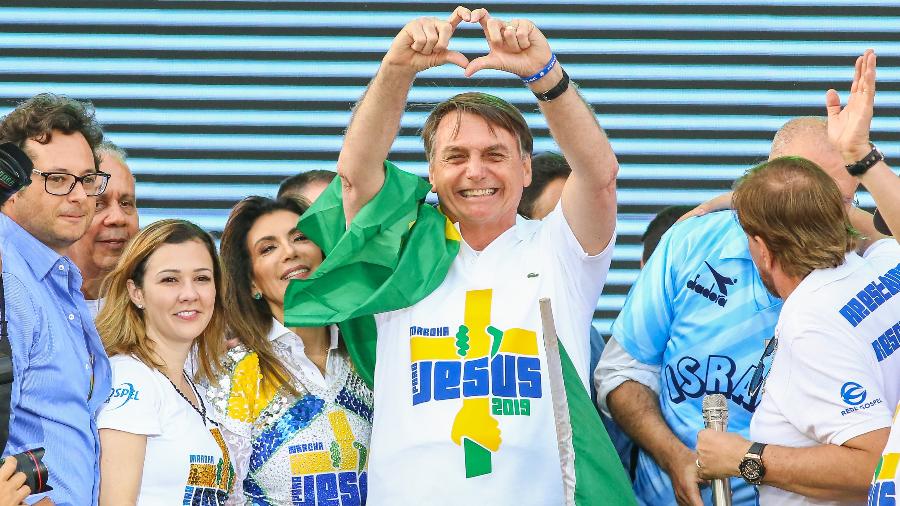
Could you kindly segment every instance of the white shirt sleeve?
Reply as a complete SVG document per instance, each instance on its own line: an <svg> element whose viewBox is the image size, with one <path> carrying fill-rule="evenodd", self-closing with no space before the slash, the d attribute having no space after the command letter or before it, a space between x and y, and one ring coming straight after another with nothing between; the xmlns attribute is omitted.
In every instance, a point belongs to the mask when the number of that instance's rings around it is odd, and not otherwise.
<svg viewBox="0 0 900 506"><path fill-rule="evenodd" d="M162 407L162 395L160 381L155 377L156 373L146 365L132 357L115 357L110 361L113 388L112 393L105 403L97 419L98 429L114 429L139 435L156 436L162 433L160 414Z"/></svg>
<svg viewBox="0 0 900 506"><path fill-rule="evenodd" d="M881 380L877 373L879 369L873 351L863 349L855 340L849 339L824 327L807 324L797 327L791 339L778 345L786 348L776 352L770 375L779 375L778 382L767 380L766 387L770 397L784 417L799 431L818 443L840 445L853 438L874 430L891 426L891 407L885 404Z"/></svg>
<svg viewBox="0 0 900 506"><path fill-rule="evenodd" d="M607 403L607 395L627 380L635 381L646 386L658 395L660 391L660 381L661 377L659 367L645 364L635 359L619 344L614 336L607 343L602 353L599 361L593 373L593 379L597 394L597 405L606 416L612 418Z"/></svg>
<svg viewBox="0 0 900 506"><path fill-rule="evenodd" d="M554 315L557 321L560 339L573 363L581 375L586 387L591 375L589 369L590 347L589 326L594 314L598 300L606 281L612 258L615 241L615 233L611 238L609 243L603 251L595 255L589 255L582 247L568 223L563 213L560 202L553 211L542 220L541 245L553 254L545 257L545 267L554 278L557 292L551 296L554 303ZM578 328L566 328L564 320L570 322ZM565 308L560 302L565 300ZM564 310L567 316L561 316Z"/></svg>

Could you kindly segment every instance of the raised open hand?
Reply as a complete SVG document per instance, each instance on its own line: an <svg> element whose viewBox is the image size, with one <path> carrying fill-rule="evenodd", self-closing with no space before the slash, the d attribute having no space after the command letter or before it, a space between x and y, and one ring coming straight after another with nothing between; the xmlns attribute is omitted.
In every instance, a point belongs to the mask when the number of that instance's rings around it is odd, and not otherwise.
<svg viewBox="0 0 900 506"><path fill-rule="evenodd" d="M447 63L451 63L465 69L469 63L468 59L460 52L448 50L449 41L461 21L478 22L482 17L487 15L487 10L479 9L472 11L459 5L446 21L435 18L418 18L405 25L395 38L389 50L384 59L385 63L406 67L414 72L418 72Z"/></svg>
<svg viewBox="0 0 900 506"><path fill-rule="evenodd" d="M478 19L482 27L490 49L489 54L473 59L465 69L465 74L468 78L482 69L494 69L509 72L522 77L528 77L541 70L550 60L552 52L545 37L535 26L532 22L522 19L517 19L507 22L492 17L483 9L478 9L485 12Z"/></svg>
<svg viewBox="0 0 900 506"><path fill-rule="evenodd" d="M869 137L871 122L873 116L876 80L876 54L870 49L856 60L854 76L846 106L842 108L838 92L830 88L826 94L826 102L828 133L830 141L841 150L846 162L850 163L858 161L870 152Z"/></svg>

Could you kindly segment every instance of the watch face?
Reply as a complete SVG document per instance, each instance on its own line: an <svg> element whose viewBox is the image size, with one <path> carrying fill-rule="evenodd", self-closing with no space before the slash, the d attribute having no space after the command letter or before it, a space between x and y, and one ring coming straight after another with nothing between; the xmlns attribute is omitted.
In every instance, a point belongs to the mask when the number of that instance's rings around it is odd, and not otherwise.
<svg viewBox="0 0 900 506"><path fill-rule="evenodd" d="M765 470L761 462L755 459L747 458L740 463L739 469L743 478L750 483L758 483L763 476Z"/></svg>

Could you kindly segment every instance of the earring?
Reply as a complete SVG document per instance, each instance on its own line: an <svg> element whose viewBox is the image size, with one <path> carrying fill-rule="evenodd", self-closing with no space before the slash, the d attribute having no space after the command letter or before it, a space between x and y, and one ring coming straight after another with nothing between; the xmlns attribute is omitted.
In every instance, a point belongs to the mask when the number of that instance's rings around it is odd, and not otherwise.
<svg viewBox="0 0 900 506"><path fill-rule="evenodd" d="M145 307L141 304L136 304L136 306L139 310L143 310L144 308Z"/></svg>
<svg viewBox="0 0 900 506"><path fill-rule="evenodd" d="M261 292L257 292L259 291L255 292L254 292L252 296L254 300L260 300L262 299L262 295Z"/></svg>

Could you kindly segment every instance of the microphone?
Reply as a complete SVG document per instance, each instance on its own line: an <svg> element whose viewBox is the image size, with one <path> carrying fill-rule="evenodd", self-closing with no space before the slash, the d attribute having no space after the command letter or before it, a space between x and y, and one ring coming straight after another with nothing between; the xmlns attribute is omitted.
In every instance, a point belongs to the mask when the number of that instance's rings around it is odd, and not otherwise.
<svg viewBox="0 0 900 506"><path fill-rule="evenodd" d="M724 395L720 394L714 394L704 396L702 407L702 412L705 428L723 432L727 431L728 413L727 401ZM712 496L712 502L714 506L732 506L732 493L729 478L711 480Z"/></svg>

